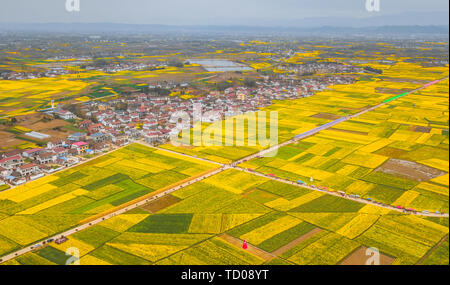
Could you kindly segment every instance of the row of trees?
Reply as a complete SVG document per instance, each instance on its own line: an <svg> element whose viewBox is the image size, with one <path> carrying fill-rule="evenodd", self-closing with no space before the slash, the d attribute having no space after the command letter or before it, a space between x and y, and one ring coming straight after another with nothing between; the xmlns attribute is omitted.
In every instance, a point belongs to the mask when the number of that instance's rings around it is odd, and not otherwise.
<svg viewBox="0 0 450 285"><path fill-rule="evenodd" d="M365 65L364 70L375 73L380 74L384 73L383 72L381 69L377 69L370 66L366 66Z"/></svg>
<svg viewBox="0 0 450 285"><path fill-rule="evenodd" d="M229 81L221 81L217 83L216 82L216 86L217 90L222 91L226 90L228 88L233 87L233 83ZM256 87L256 81L252 79L248 78L245 78L243 84L245 87L252 88Z"/></svg>

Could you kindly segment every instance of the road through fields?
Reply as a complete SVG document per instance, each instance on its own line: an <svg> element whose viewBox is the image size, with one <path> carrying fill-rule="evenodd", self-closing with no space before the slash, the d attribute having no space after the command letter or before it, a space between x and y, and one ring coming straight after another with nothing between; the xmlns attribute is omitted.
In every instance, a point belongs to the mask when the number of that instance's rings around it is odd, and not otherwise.
<svg viewBox="0 0 450 285"><path fill-rule="evenodd" d="M355 197L351 197L348 195L317 188L316 186L310 186L301 184L277 177L273 177L236 166L245 161L264 155L284 146L298 141L324 130L373 110L389 103L384 102L353 115L347 116L321 126L296 136L292 139L282 143L246 157L235 162L230 165L223 164L205 159L157 147L151 146L145 143L138 141L138 143L164 151L183 156L212 163L221 167L199 177L196 177L172 188L168 189L163 192L137 202L135 204L126 206L114 212L105 215L87 223L80 225L53 237L49 237L45 240L52 238L55 239L64 236L68 236L77 232L83 230L101 222L146 204L151 201L158 199L180 189L229 169L234 169L254 175L271 179L283 183L289 184L294 186L306 188L313 191L319 191L331 195L337 196L346 199L361 203L368 204L388 209L393 211L404 212L404 210L395 208L395 207ZM36 249L28 245L28 247L21 249L0 258L0 263L2 263L34 250ZM432 213L415 212L411 213L418 216L433 217L449 217L449 213ZM431 82L417 89L410 91L405 96L423 89L444 80L449 79L446 76L445 78Z"/></svg>

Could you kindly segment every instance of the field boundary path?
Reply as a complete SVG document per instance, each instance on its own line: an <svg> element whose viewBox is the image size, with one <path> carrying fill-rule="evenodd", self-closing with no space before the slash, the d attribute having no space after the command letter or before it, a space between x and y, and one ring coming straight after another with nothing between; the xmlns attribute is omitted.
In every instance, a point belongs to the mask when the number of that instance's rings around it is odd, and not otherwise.
<svg viewBox="0 0 450 285"><path fill-rule="evenodd" d="M55 174L75 167L80 166L91 161L101 157L110 153L114 152L130 145L131 144L126 144L121 146L112 148L112 149L105 152L97 156L92 157L87 159L80 159L80 161L79 162L51 173L44 173L44 176L41 177L35 180L31 180L19 185L13 185L15 186L9 185L11 187L0 192L0 193L3 192L12 190L19 186L25 186L31 182L35 181L47 176L55 175Z"/></svg>
<svg viewBox="0 0 450 285"><path fill-rule="evenodd" d="M51 239L55 239L59 238L63 236L66 237L82 230L86 229L106 220L118 215L123 214L133 209L143 206L149 202L156 200L173 192L214 175L226 169L224 168L219 168L208 172L199 177L195 177L181 184L168 189L166 189L162 192L156 194L154 193L150 193L154 195L150 197L145 197L137 198L141 201L133 201L133 205L120 205L121 209L115 211L102 216L78 226L64 232L34 243L37 244L41 244L45 241ZM15 258L19 256L33 251L37 249L32 246L28 246L24 248L11 253L0 258L0 263L2 263Z"/></svg>
<svg viewBox="0 0 450 285"><path fill-rule="evenodd" d="M277 256L279 256L284 253L293 248L297 245L306 240L319 233L320 232L322 232L322 229L318 228L315 228L310 231L304 234L292 241L286 244L271 253Z"/></svg>
<svg viewBox="0 0 450 285"><path fill-rule="evenodd" d="M345 199L365 204L368 204L383 208L389 209L390 210L404 213L404 209L399 209L393 206L389 205L382 204L372 201L367 200L362 198L354 197L344 194L344 195L337 192L334 192L318 188L316 186L301 184L282 178L269 176L265 174L255 171L236 166L235 164L229 165L211 161L204 158L200 158L180 153L162 148L152 146L142 142L136 142L148 147L154 148L162 151L166 151L195 159L212 163L223 166L218 172L218 173L223 171L227 169L233 169L251 174L283 183L298 187L305 188L309 190L316 191L335 196ZM431 213L413 212L412 215L432 217L449 217L449 213Z"/></svg>
<svg viewBox="0 0 450 285"><path fill-rule="evenodd" d="M277 258L281 259L289 263L291 263L291 262L273 253L268 252L262 249L247 242L247 246L248 246L246 250L247 251L253 255L267 262ZM226 233L223 233L218 236L219 238L232 245L238 248L242 248L244 241L238 238L232 236Z"/></svg>
<svg viewBox="0 0 450 285"><path fill-rule="evenodd" d="M360 116L361 115L376 109L389 103L402 97L410 94L424 89L435 84L445 80L449 78L448 76L441 79L433 81L422 86L416 89L410 91L390 98L374 106L368 108L353 115L349 115L345 117L342 117L331 122L325 124L303 133L295 136L294 138L261 151L239 160L233 163L235 165L239 164L243 162L269 153L289 144L294 143L311 136L323 130L329 129L338 124Z"/></svg>
<svg viewBox="0 0 450 285"><path fill-rule="evenodd" d="M233 167L233 169L249 173L255 175L273 180L279 182L299 187L308 189L314 191L318 191L330 195L336 196L345 199L365 204L368 204L398 212L404 212L404 209L399 209L393 206L382 204L377 203L372 201L366 200L362 198L352 197L348 195L317 188L316 186L312 186L299 184L295 182L284 179L278 177L274 177L261 173L238 167ZM413 212L412 215L432 217L444 217L449 218L449 213L443 213L439 214L435 213L431 213Z"/></svg>
<svg viewBox="0 0 450 285"><path fill-rule="evenodd" d="M426 259L428 257L438 249L449 237L449 235L447 234L423 256L416 264L417 265L421 265Z"/></svg>
<svg viewBox="0 0 450 285"><path fill-rule="evenodd" d="M315 134L321 131L332 127L342 122L349 120L367 112L371 111L399 98L399 94L377 105L373 106L354 115L350 115L336 120L296 136L292 139L246 157L235 162L230 165L223 164L194 156L189 155L174 151L152 146L140 141L135 142L143 145L171 153L215 164L222 167L209 172L198 177L194 177L184 182L169 189L162 188L156 195L154 192L152 197L141 197L133 201L133 205L119 205L120 209L110 213L91 221L68 230L53 237L49 237L35 244L41 243L46 240L53 238L54 239L64 236L68 236L82 230L86 229L103 221L124 213L136 208L144 205L151 201L158 199L180 189L229 169L234 169L274 180L280 182L305 188L310 190L323 192L327 194L362 203L376 206L400 212L405 212L390 205L384 205L363 199L324 190L317 188L313 186L303 185L290 181L276 177L272 177L265 174L238 167L236 166L243 162L257 157L273 151L281 147L300 140ZM37 249L27 245L27 247L11 253L0 258L0 264ZM402 94L402 97L418 91L440 82L449 78L449 76L441 79L430 82L421 87L406 93ZM449 213L440 213L442 214L417 212L412 214L420 216L435 217L449 217Z"/></svg>

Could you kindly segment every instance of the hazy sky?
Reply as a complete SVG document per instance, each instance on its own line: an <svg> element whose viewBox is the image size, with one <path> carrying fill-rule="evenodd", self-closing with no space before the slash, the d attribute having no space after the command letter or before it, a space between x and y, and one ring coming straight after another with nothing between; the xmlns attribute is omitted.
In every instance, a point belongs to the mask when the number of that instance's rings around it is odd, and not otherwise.
<svg viewBox="0 0 450 285"><path fill-rule="evenodd" d="M69 13L65 8L65 0L0 0L0 23L33 23L78 22L93 23L98 22L144 24L160 24L183 25L188 24L231 25L235 24L244 25L266 25L281 24L311 17L363 17L410 12L448 12L448 0L380 0L382 10L378 13L371 13L365 10L365 0L79 0L81 5L81 11Z"/></svg>

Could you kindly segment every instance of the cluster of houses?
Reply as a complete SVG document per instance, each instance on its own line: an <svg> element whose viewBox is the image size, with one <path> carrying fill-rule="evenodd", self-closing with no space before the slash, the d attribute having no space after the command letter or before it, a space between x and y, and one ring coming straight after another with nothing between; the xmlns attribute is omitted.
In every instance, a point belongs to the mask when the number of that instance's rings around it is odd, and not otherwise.
<svg viewBox="0 0 450 285"><path fill-rule="evenodd" d="M52 67L41 71L35 72L24 72L8 71L0 72L0 79L5 80L17 80L34 79L44 77L55 77L61 75L71 74L75 74L78 72L61 67ZM86 70L93 70L102 71L106 73L115 73L121 71L130 71L153 70L162 69L167 67L167 64L154 64L132 63L112 63L101 67L89 66L86 67Z"/></svg>
<svg viewBox="0 0 450 285"><path fill-rule="evenodd" d="M315 63L295 64L286 64L279 67L282 70L286 70L297 73L302 75L309 74L324 74L347 73L354 73L363 72L363 69L360 67L347 64L338 63L334 62L313 62Z"/></svg>
<svg viewBox="0 0 450 285"><path fill-rule="evenodd" d="M47 173L51 173L76 164L80 162L80 156L106 151L113 145L124 145L129 143L128 138L121 141L113 140L111 135L103 133L94 133L90 135L81 132L70 135L67 139L59 140L55 140L48 142L46 147L22 150L16 149L0 154L0 185L7 183L14 186L42 177Z"/></svg>
<svg viewBox="0 0 450 285"><path fill-rule="evenodd" d="M283 74L282 80L267 80L257 83L258 87L254 90L251 91L257 94L265 94L273 99L280 100L290 99L295 98L295 94L299 94L302 97L308 97L314 95L314 93L325 89L332 85L341 84L349 84L354 83L355 79L353 77L344 75L339 75L316 77L306 77L302 79L290 79L296 77L284 76Z"/></svg>
<svg viewBox="0 0 450 285"><path fill-rule="evenodd" d="M74 71L70 71L64 68L58 67L53 67L55 68L50 68L43 71L33 72L22 72L10 71L0 72L0 79L7 80L19 80L32 79L44 77L55 77L59 75L62 75L75 73Z"/></svg>
<svg viewBox="0 0 450 285"><path fill-rule="evenodd" d="M257 111L271 104L273 100L280 100L293 99L310 96L316 92L324 89L333 84L348 84L353 82L354 78L343 76L331 76L318 78L308 78L300 80L268 80L259 82L252 88L241 86L228 88L221 92L216 90L210 91L206 94L199 93L198 90L190 90L188 86L175 85L171 87L172 92L182 91L191 94L197 91L197 95L189 99L183 99L177 96L161 96L151 91L147 94L141 93L130 96L114 99L107 102L92 101L83 103L81 109L88 119L79 123L78 128L85 130L96 143L101 143L109 138L116 144L128 139L134 139L145 138L148 143L155 144L163 144L172 136L177 134L181 129L192 127L192 122L180 127L179 122L172 119L172 115L178 112L185 112L193 119L193 105L201 104L202 121L209 123L231 116ZM126 108L115 108L120 104Z"/></svg>
<svg viewBox="0 0 450 285"><path fill-rule="evenodd" d="M106 73L114 73L122 71L132 71L153 70L162 69L167 67L166 63L151 64L131 62L121 62L115 63L117 62L113 63L107 64L103 66L88 66L87 65L86 70L92 71L92 70L105 72Z"/></svg>
<svg viewBox="0 0 450 285"><path fill-rule="evenodd" d="M58 64L45 68L41 68L41 70L30 72L29 71L25 72L9 71L0 72L0 78L4 80L19 80L32 79L44 77L55 77L61 75L72 74L77 73L77 71L69 69L62 67ZM80 57L75 59L71 57L57 57L53 58L46 59L50 62L64 60L66 64L77 65L81 64L85 61L91 59L86 57Z"/></svg>
<svg viewBox="0 0 450 285"><path fill-rule="evenodd" d="M156 145L165 143L173 136L178 134L183 129L190 128L194 125L191 121L180 127L180 122L173 119L172 115L178 112L186 112L190 119L194 117L194 106L201 105L202 122L211 123L224 118L258 110L272 104L272 100L287 100L310 96L316 92L324 89L333 84L351 84L354 80L351 76L335 75L315 78L293 79L271 79L267 78L263 81L258 81L254 87L237 86L228 88L223 91L211 90L207 92L191 89L188 84L174 84L166 82L165 86L170 85L170 92L181 92L185 94L197 94L189 99L184 99L177 96L164 96L152 91L156 87L152 85L148 94L140 93L103 102L99 101L89 101L81 104L81 110L85 118L78 122L77 127L84 131L72 134L65 139L49 142L45 148L41 148L22 150L14 150L0 154L0 183L7 183L11 185L18 185L79 162L81 155L103 152L114 146L121 146L129 144L131 140L144 138L147 142ZM57 108L48 112L65 120L79 119L69 111Z"/></svg>
<svg viewBox="0 0 450 285"><path fill-rule="evenodd" d="M102 66L87 65L85 69L89 71L95 70L98 71L102 71L106 73L114 73L122 71L131 71L154 70L166 68L169 64L166 62L151 63L121 62L113 62ZM32 79L44 77L55 77L60 75L73 74L77 73L77 71L58 66L53 66L38 71L28 72L6 71L0 72L0 79L5 80L19 80ZM82 57L74 59L73 58L57 57L48 59L52 61L64 60L71 65L80 65L87 64L93 59L89 57ZM125 57L122 54L118 57Z"/></svg>

